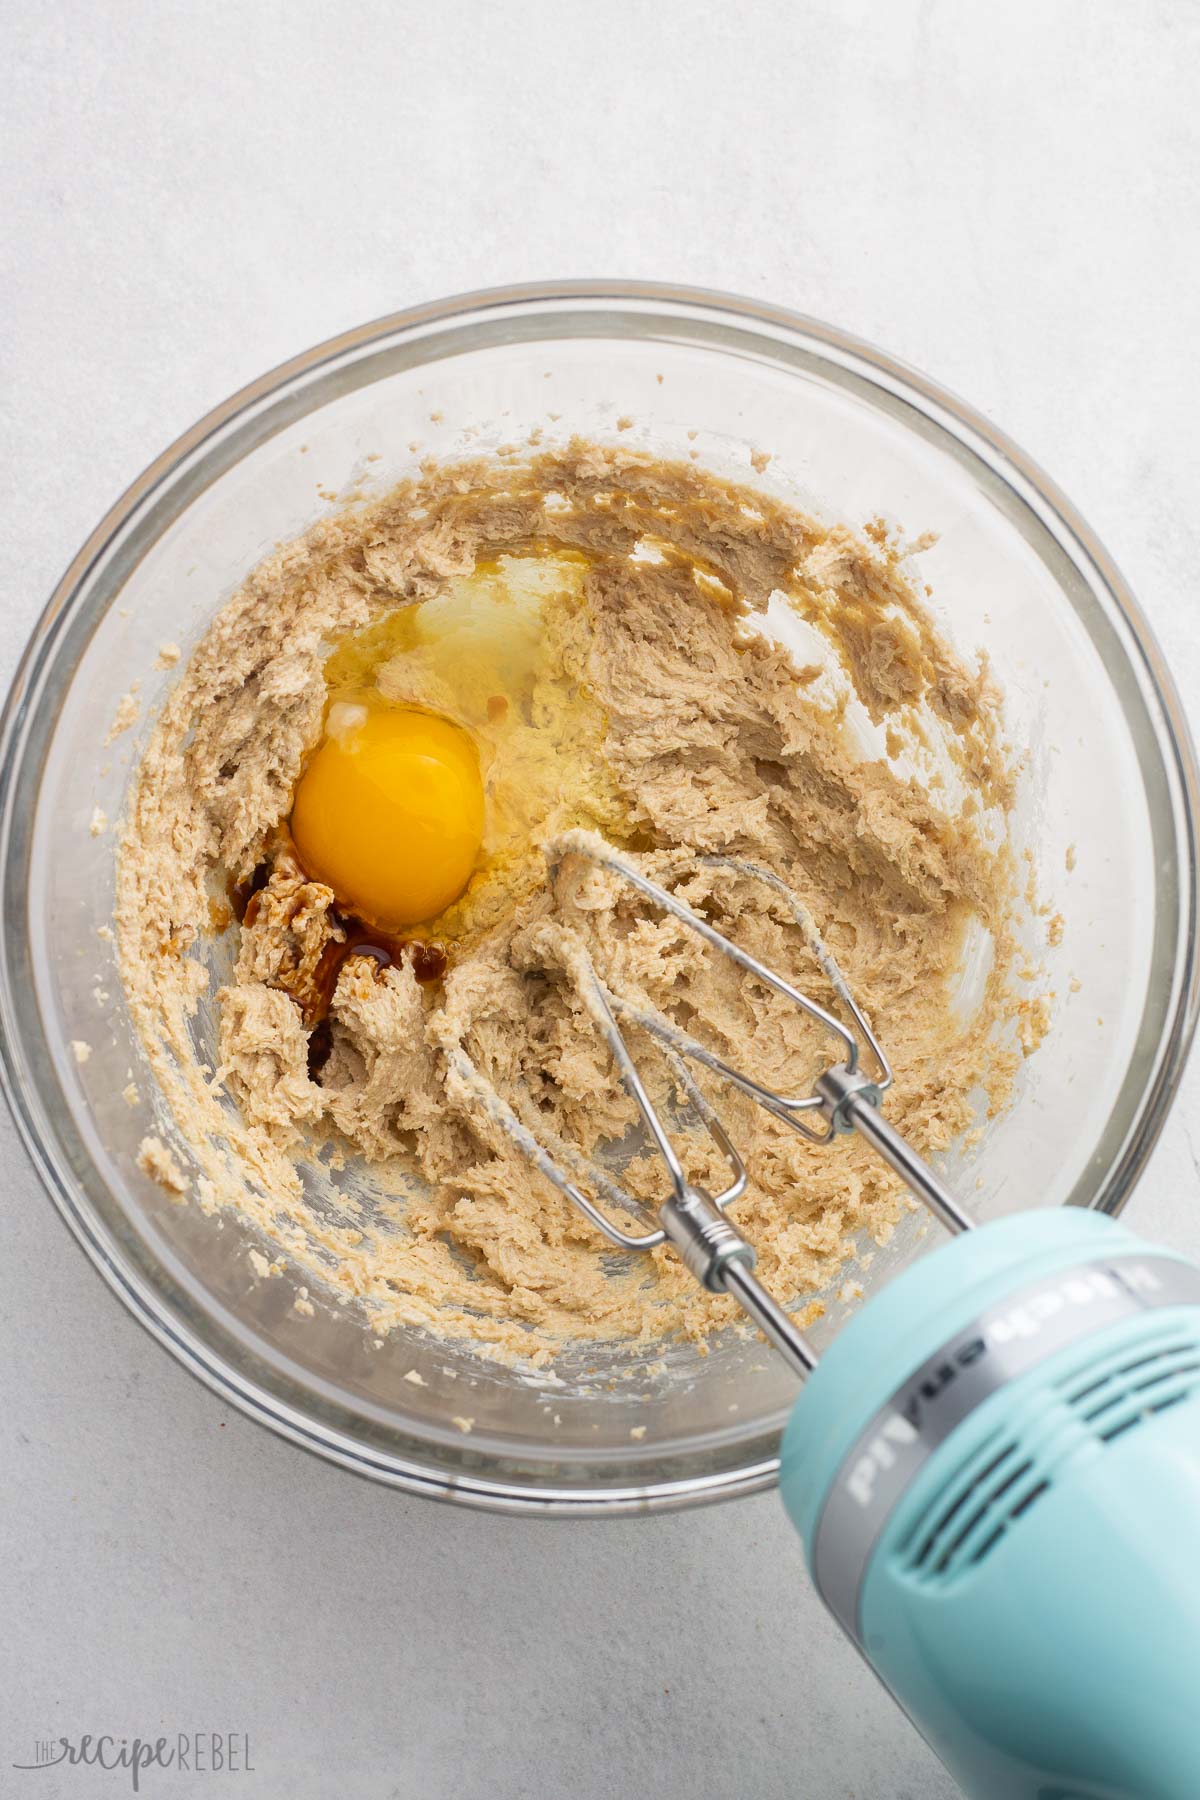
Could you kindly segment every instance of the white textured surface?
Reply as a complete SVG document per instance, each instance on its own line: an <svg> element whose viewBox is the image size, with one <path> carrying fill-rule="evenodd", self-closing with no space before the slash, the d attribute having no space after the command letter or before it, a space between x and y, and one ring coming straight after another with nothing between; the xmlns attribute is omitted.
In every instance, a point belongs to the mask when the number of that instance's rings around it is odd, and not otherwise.
<svg viewBox="0 0 1200 1800"><path fill-rule="evenodd" d="M1200 682L1200 398L1195 345L1200 257L1200 113L1194 105L1200 10L1178 0L1011 0L1002 8L907 0L682 4L683 0L420 5L394 0L83 4L6 8L1 382L5 469L0 654L5 680L52 582L100 513L153 454L227 392L320 337L407 303L498 281L595 273L675 279L743 291L823 316L881 344L975 401L1053 473L1108 542L1150 614L1187 698ZM248 1730L257 1772L223 1784L248 1800L483 1800L703 1796L708 1800L940 1800L953 1786L814 1602L774 1497L646 1524L528 1524L486 1519L393 1496L308 1459L222 1408L140 1333L68 1241L3 1118L0 1443L0 1792L54 1797L128 1792L122 1775L10 1773L47 1732ZM1198 1067L1187 1081L1132 1215L1143 1229L1200 1254ZM215 1777L146 1777L145 1791L171 1800L220 1790Z"/></svg>

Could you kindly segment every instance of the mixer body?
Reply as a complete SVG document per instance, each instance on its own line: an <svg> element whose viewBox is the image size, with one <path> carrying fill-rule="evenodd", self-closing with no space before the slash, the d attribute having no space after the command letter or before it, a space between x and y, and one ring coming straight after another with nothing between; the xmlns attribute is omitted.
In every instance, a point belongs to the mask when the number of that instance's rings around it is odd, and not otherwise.
<svg viewBox="0 0 1200 1800"><path fill-rule="evenodd" d="M823 1599L969 1795L1025 1800L1195 1800L1200 1794L1200 1270L1098 1215L1067 1209L1008 1219L953 1240L904 1273L847 1326L802 1390L783 1443L782 1489Z"/></svg>

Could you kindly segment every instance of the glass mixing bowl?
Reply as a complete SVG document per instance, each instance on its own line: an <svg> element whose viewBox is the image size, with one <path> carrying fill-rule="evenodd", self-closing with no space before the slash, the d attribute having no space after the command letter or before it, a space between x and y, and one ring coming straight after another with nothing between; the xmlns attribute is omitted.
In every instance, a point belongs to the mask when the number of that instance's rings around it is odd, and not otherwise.
<svg viewBox="0 0 1200 1800"><path fill-rule="evenodd" d="M793 1380L762 1344L731 1334L705 1358L680 1345L652 1372L650 1351L595 1350L542 1381L478 1360L465 1347L399 1332L377 1345L352 1310L314 1294L315 1317L297 1316L290 1274L258 1279L240 1226L173 1203L134 1164L155 1096L128 1019L105 925L113 900L113 833L89 830L95 807L117 820L140 734L103 745L119 701L137 679L142 724L174 676L153 666L164 641L189 648L259 557L350 496L383 490L421 459L576 433L634 444L699 461L856 526L877 515L939 537L920 565L951 636L964 650L986 647L1005 692L1011 741L1027 750L1014 829L1065 929L1055 949L1032 921L1057 996L1049 1039L1025 1066L1015 1107L945 1168L979 1217L1063 1202L1118 1211L1135 1181L1169 1106L1196 1016L1196 776L1186 728L1163 661L1121 577L1083 522L1020 451L934 385L834 329L765 305L665 287L614 283L514 289L456 299L387 318L311 350L221 405L154 463L104 520L72 564L39 623L7 702L0 753L4 926L0 982L4 1083L23 1137L63 1217L125 1304L174 1355L229 1402L323 1456L403 1488L496 1508L565 1513L642 1510L749 1491L770 1483ZM915 1214L862 1275L868 1291L933 1240ZM813 1337L827 1342L844 1310L835 1293ZM131 1078L144 1098L134 1109L121 1096ZM751 451L772 453L764 473L751 466ZM94 1046L80 1064L71 1040Z"/></svg>

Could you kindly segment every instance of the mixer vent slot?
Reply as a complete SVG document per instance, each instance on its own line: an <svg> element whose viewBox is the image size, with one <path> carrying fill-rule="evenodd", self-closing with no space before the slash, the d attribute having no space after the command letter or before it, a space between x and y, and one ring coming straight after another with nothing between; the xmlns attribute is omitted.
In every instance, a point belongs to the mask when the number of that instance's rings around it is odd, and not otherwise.
<svg viewBox="0 0 1200 1800"><path fill-rule="evenodd" d="M1125 1345L1104 1357L1082 1362L1044 1391L1041 1423L1023 1439L1002 1431L994 1432L952 1473L897 1547L900 1565L910 1577L924 1583L944 1584L983 1561L1005 1534L1049 1491L1057 1475L1083 1446L1107 1445L1159 1413L1200 1393L1200 1337L1147 1320L1141 1345Z"/></svg>
<svg viewBox="0 0 1200 1800"><path fill-rule="evenodd" d="M1146 1344L1139 1354L1131 1355L1128 1347L1078 1375L1060 1381L1059 1388L1077 1418L1105 1444L1156 1414L1191 1397L1200 1387L1200 1339L1176 1331L1152 1345Z"/></svg>
<svg viewBox="0 0 1200 1800"><path fill-rule="evenodd" d="M945 1580L962 1567L982 1559L1012 1521L1023 1515L1048 1489L1048 1483L1037 1462L1016 1440L1001 1442L994 1436L963 1465L933 1508L927 1510L905 1544L905 1567L921 1580Z"/></svg>

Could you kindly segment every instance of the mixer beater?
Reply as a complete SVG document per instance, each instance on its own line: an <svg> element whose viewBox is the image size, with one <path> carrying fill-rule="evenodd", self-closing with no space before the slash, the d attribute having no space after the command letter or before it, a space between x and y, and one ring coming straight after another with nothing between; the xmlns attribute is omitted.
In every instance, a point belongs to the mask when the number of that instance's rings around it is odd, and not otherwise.
<svg viewBox="0 0 1200 1800"><path fill-rule="evenodd" d="M797 1326L753 1274L757 1253L727 1214L746 1187L746 1168L729 1134L686 1066L692 1061L733 1086L813 1143L828 1144L840 1135L858 1131L951 1232L967 1231L974 1224L930 1167L889 1124L880 1108L894 1077L886 1053L801 900L775 874L753 863L726 856L696 856L689 866L723 870L763 883L778 896L818 961L849 1024L727 938L676 894L649 879L633 862L593 834L580 830L562 834L547 850L554 863L572 854L610 872L700 937L707 945L799 1008L834 1040L840 1054L817 1079L810 1094L787 1098L734 1067L657 1010L618 994L602 980L582 942L571 942L562 964L607 1043L621 1078L669 1175L671 1190L655 1214L619 1184L611 1170L558 1141L553 1152L531 1131L459 1044L447 1049L452 1081L508 1135L521 1151L619 1250L648 1251L668 1241L707 1290L732 1296L801 1377L815 1367L817 1354ZM727 1160L733 1179L715 1196L689 1183L662 1116L649 1096L618 1021L638 1027L658 1043L681 1089ZM564 1165L569 1165L616 1208L646 1225L642 1232L629 1232L598 1207ZM864 1055L874 1064L874 1074L862 1068Z"/></svg>

